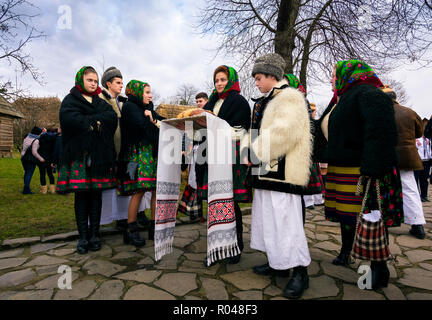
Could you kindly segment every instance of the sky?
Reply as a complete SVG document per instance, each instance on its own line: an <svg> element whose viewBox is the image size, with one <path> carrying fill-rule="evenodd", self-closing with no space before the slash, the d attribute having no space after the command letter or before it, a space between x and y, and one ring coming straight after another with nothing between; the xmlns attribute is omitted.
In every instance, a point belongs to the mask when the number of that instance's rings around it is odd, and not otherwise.
<svg viewBox="0 0 432 320"><path fill-rule="evenodd" d="M28 76L19 76L19 82L35 96L57 96L62 100L73 85L76 72L85 64L95 67L101 78L103 67L117 66L123 74L124 86L131 79L146 81L161 96L166 98L174 95L181 84L192 84L201 91L206 91L214 70L218 65L225 64L238 68L241 63L223 55L215 56L215 49L218 43L218 37L210 35L203 36L193 27L198 21L199 7L203 5L204 0L131 0L124 1L104 0L84 1L80 0L38 0L33 2L38 8L39 16L33 19L36 27L47 35L46 39L33 41L26 48L33 58L33 63L44 75L44 86L40 85ZM429 118L432 114L431 89L432 67L419 69L417 65L404 65L393 72L392 77L403 84L409 97L408 106L413 108L420 116ZM324 109L332 95L330 85L328 81L320 85L309 86L309 100ZM16 79L16 71L5 63L0 63L0 75L5 79ZM63 7L70 8L71 18L70 29L66 22Z"/></svg>

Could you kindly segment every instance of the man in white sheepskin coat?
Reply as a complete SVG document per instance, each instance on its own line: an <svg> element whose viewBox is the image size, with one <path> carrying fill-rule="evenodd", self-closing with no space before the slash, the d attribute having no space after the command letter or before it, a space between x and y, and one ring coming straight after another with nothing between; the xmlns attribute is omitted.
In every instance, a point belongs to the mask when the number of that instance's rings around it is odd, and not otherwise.
<svg viewBox="0 0 432 320"><path fill-rule="evenodd" d="M303 227L301 195L308 183L309 179L311 160L311 142L310 123L305 98L298 90L289 87L283 76L285 65L284 59L279 54L268 54L256 59L252 73L257 87L264 96L255 100L255 104L252 117L252 126L250 131L243 141L243 146L248 144L250 153L249 157L252 175L252 185L255 189L252 209L251 248L266 252L268 259L268 263L252 268L256 274L267 275L289 276L289 269L294 268L293 274L284 291L284 296L293 299L300 298L309 285L309 280L307 268L311 261L307 241Z"/></svg>

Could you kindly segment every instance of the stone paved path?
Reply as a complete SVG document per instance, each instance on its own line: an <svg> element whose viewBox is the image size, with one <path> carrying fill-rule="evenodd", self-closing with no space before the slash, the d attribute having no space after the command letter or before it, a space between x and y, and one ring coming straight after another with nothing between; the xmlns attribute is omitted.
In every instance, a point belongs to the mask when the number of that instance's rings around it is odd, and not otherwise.
<svg viewBox="0 0 432 320"><path fill-rule="evenodd" d="M26 239L4 240L0 247L0 300L30 300L104 299L117 300L156 299L160 300L179 299L191 300L208 299L241 299L253 300L284 299L281 292L289 279L254 275L252 266L266 262L265 255L249 248L251 215L244 215L244 238L246 246L240 264L234 265L221 263L207 269L202 264L206 250L206 228L198 223L190 224L180 222L176 229L173 253L165 257L158 263L154 262L153 241L148 241L146 246L140 249L123 244L121 234L110 234L111 230L104 230L102 250L84 255L76 254L76 232L41 239L37 237ZM360 275L356 273L359 262L349 268L334 266L331 262L340 249L340 234L339 225L325 221L322 207L307 211L307 222L305 228L313 261L309 268L310 287L305 293L302 299L363 300L391 300L420 299L432 300L432 202L424 204L427 236L426 240L419 240L408 234L409 227L405 225L399 228L390 230L391 250L397 257L397 264L390 266L391 278L388 288L377 292L360 290L356 284ZM70 266L73 281L71 290L58 288L58 280L62 275L57 272L60 265Z"/></svg>

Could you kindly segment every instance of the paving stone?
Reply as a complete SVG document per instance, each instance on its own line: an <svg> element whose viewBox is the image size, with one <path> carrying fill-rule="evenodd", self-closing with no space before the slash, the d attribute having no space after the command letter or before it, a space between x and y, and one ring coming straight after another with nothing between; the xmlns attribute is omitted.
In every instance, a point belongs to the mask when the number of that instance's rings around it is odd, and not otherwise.
<svg viewBox="0 0 432 320"><path fill-rule="evenodd" d="M419 268L408 268L403 270L404 272L404 276L397 281L407 286L424 289L428 290L432 290L432 272Z"/></svg>
<svg viewBox="0 0 432 320"><path fill-rule="evenodd" d="M319 233L315 235L316 239L319 241L325 241L330 239L330 237L328 235L324 234L319 234Z"/></svg>
<svg viewBox="0 0 432 320"><path fill-rule="evenodd" d="M124 273L116 276L114 277L118 279L133 281L143 283L150 283L154 281L155 279L159 277L162 272L161 271L140 269L142 270L131 271L133 272Z"/></svg>
<svg viewBox="0 0 432 320"><path fill-rule="evenodd" d="M78 300L86 298L93 292L97 285L96 281L90 280L84 280L74 284L73 285L71 290L66 289L58 291L54 298L54 300Z"/></svg>
<svg viewBox="0 0 432 320"><path fill-rule="evenodd" d="M183 248L187 247L189 245L195 241L197 239L185 238L174 238L173 245L174 247Z"/></svg>
<svg viewBox="0 0 432 320"><path fill-rule="evenodd" d="M432 294L424 293L411 293L407 295L407 299L410 300L432 300Z"/></svg>
<svg viewBox="0 0 432 320"><path fill-rule="evenodd" d="M143 259L138 262L137 261L137 265L154 265L154 260L152 259L153 258L147 257Z"/></svg>
<svg viewBox="0 0 432 320"><path fill-rule="evenodd" d="M356 286L347 284L343 284L343 300L385 300L384 296L380 294L370 290L362 290Z"/></svg>
<svg viewBox="0 0 432 320"><path fill-rule="evenodd" d="M310 254L312 259L315 260L329 262L333 261L336 256L334 255L332 255L320 249L312 247L313 248L309 248Z"/></svg>
<svg viewBox="0 0 432 320"><path fill-rule="evenodd" d="M274 296L282 295L282 290L276 286L270 285L264 291L264 293L265 295Z"/></svg>
<svg viewBox="0 0 432 320"><path fill-rule="evenodd" d="M194 296L185 296L185 298L184 296L185 300L203 300L201 298Z"/></svg>
<svg viewBox="0 0 432 320"><path fill-rule="evenodd" d="M224 283L222 281L214 279L206 278L201 277L202 286L206 295L207 299L212 300L228 300L229 297Z"/></svg>
<svg viewBox="0 0 432 320"><path fill-rule="evenodd" d="M327 226L334 227L335 225L335 223L333 222L328 221L324 220L324 221L317 222L316 225L319 226Z"/></svg>
<svg viewBox="0 0 432 320"><path fill-rule="evenodd" d="M339 252L341 248L341 246L333 243L329 241L323 241L325 242L320 242L314 245L314 247L325 250L330 251L335 251Z"/></svg>
<svg viewBox="0 0 432 320"><path fill-rule="evenodd" d="M183 251L176 248L173 248L173 252L167 255L165 255L160 261L159 260L155 266L157 269L164 270L168 270L177 269L179 261L179 258L183 255Z"/></svg>
<svg viewBox="0 0 432 320"><path fill-rule="evenodd" d="M241 300L263 300L263 293L260 291L254 290L250 290L252 291L240 291L236 293L233 293L234 296L239 298Z"/></svg>
<svg viewBox="0 0 432 320"><path fill-rule="evenodd" d="M14 294L8 297L7 300L50 300L53 294L54 289L49 289L47 290L27 291L17 292ZM1 296L0 295L0 300L2 300Z"/></svg>
<svg viewBox="0 0 432 320"><path fill-rule="evenodd" d="M305 233L305 235L309 238L313 240L315 240L315 232L314 232L309 229L304 229Z"/></svg>
<svg viewBox="0 0 432 320"><path fill-rule="evenodd" d="M14 268L20 266L26 262L27 260L27 258L10 258L6 259L0 259L0 270L6 270L4 269Z"/></svg>
<svg viewBox="0 0 432 320"><path fill-rule="evenodd" d="M179 272L187 272L201 274L211 275L215 276L218 270L219 270L220 264L217 264L210 267L205 267L203 263L203 261L193 261L185 260L178 269Z"/></svg>
<svg viewBox="0 0 432 320"><path fill-rule="evenodd" d="M269 299L271 300L289 300L289 299L282 297L276 297L274 298Z"/></svg>
<svg viewBox="0 0 432 320"><path fill-rule="evenodd" d="M197 261L201 261L202 263L206 257L206 253L185 253L184 256L189 260Z"/></svg>
<svg viewBox="0 0 432 320"><path fill-rule="evenodd" d="M304 227L310 229L315 230L315 224L306 223L305 222Z"/></svg>
<svg viewBox="0 0 432 320"><path fill-rule="evenodd" d="M23 253L24 251L24 249L22 248L18 249L5 251L0 251L0 259L8 258L12 258L17 257Z"/></svg>
<svg viewBox="0 0 432 320"><path fill-rule="evenodd" d="M65 246L67 244L63 243L41 243L43 244L38 244L31 246L30 251L30 252L32 255L37 253L49 251L49 250Z"/></svg>
<svg viewBox="0 0 432 320"><path fill-rule="evenodd" d="M325 274L334 278L337 278L349 283L354 283L356 284L358 280L361 275L350 269L343 266L337 266L327 262L322 262L321 265Z"/></svg>
<svg viewBox="0 0 432 320"><path fill-rule="evenodd" d="M410 226L405 224L402 224L400 227L396 228L389 228L389 232L390 234L399 235L409 235Z"/></svg>
<svg viewBox="0 0 432 320"><path fill-rule="evenodd" d="M399 267L411 265L411 263L405 258L398 256L396 261L396 265Z"/></svg>
<svg viewBox="0 0 432 320"><path fill-rule="evenodd" d="M3 291L5 292L0 292L0 301L7 300L11 297L12 297L20 292L14 291Z"/></svg>
<svg viewBox="0 0 432 320"><path fill-rule="evenodd" d="M46 253L49 255L61 257L70 255L77 251L75 250L77 249L73 249L66 248L64 249L51 250Z"/></svg>
<svg viewBox="0 0 432 320"><path fill-rule="evenodd" d="M412 263L415 263L432 260L432 253L431 251L423 250L413 250L411 251L406 251L405 254Z"/></svg>
<svg viewBox="0 0 432 320"><path fill-rule="evenodd" d="M111 277L113 275L122 271L127 268L127 267L112 263L107 261L99 260L89 260L83 267L83 269L87 271L89 275L95 274L99 274L107 277Z"/></svg>
<svg viewBox="0 0 432 320"><path fill-rule="evenodd" d="M207 239L201 239L194 242L187 247L188 251L195 253L200 253L207 252Z"/></svg>
<svg viewBox="0 0 432 320"><path fill-rule="evenodd" d="M28 266L39 266L58 265L71 263L68 261L69 260L52 257L45 255L41 255L43 256L37 256L37 257L26 264L25 263L26 268Z"/></svg>
<svg viewBox="0 0 432 320"><path fill-rule="evenodd" d="M335 280L325 275L315 278L309 277L309 288L304 292L303 299L315 299L329 297L334 297L338 295L339 291L338 287L336 285Z"/></svg>
<svg viewBox="0 0 432 320"><path fill-rule="evenodd" d="M308 274L309 276L313 276L318 274L320 270L319 264L315 261L311 261L311 263L308 267Z"/></svg>
<svg viewBox="0 0 432 320"><path fill-rule="evenodd" d="M101 249L102 250L91 252L93 251L89 251L87 255L93 258L96 257L111 257L112 255L112 249L111 247L107 245L103 245Z"/></svg>
<svg viewBox="0 0 432 320"><path fill-rule="evenodd" d="M270 283L270 277L263 277L254 273L251 269L246 271L240 271L232 273L221 275L222 279L232 284L241 290L262 289L266 288Z"/></svg>
<svg viewBox="0 0 432 320"><path fill-rule="evenodd" d="M426 263L421 263L418 265L424 269L429 270L427 271L432 271L432 264Z"/></svg>
<svg viewBox="0 0 432 320"><path fill-rule="evenodd" d="M41 242L43 243L52 241L63 240L68 240L73 238L77 238L79 235L78 231L74 231L72 232L59 234L45 237L42 237Z"/></svg>
<svg viewBox="0 0 432 320"><path fill-rule="evenodd" d="M0 289L3 288L11 287L16 286L23 284L32 280L36 277L36 274L31 268L23 270L10 272L0 276Z"/></svg>
<svg viewBox="0 0 432 320"><path fill-rule="evenodd" d="M58 284L59 279L65 274L57 274L52 276L51 276L35 284L35 288L38 289L54 289L59 287ZM76 272L72 272L72 285L75 280L79 278L79 276Z"/></svg>
<svg viewBox="0 0 432 320"><path fill-rule="evenodd" d="M389 283L387 288L384 288L382 289L387 299L392 300L406 300L406 298L400 289L396 286L390 283Z"/></svg>
<svg viewBox="0 0 432 320"><path fill-rule="evenodd" d="M175 231L174 238L174 243L175 243L177 238L184 238L191 239L194 241L198 239L200 235L200 234L199 230L184 230L179 228L179 229Z"/></svg>
<svg viewBox="0 0 432 320"><path fill-rule="evenodd" d="M415 238L416 237L406 235L402 235L398 237L397 238L397 243L402 246L410 248L428 247L432 247L432 241L427 239L423 239L423 240Z"/></svg>
<svg viewBox="0 0 432 320"><path fill-rule="evenodd" d="M120 260L135 259L139 259L143 257L139 254L134 252L120 252L111 259L114 260Z"/></svg>
<svg viewBox="0 0 432 320"><path fill-rule="evenodd" d="M158 280L154 284L159 287L177 296L183 296L192 291L198 288L196 281L196 275L188 273L168 273L170 274L165 274Z"/></svg>
<svg viewBox="0 0 432 320"><path fill-rule="evenodd" d="M268 262L268 260L265 254L258 252L254 252L256 253L243 253L241 257L240 262L236 264L228 264L226 265L226 269L228 273L237 271L242 270L251 270L254 266L258 265L262 265Z"/></svg>
<svg viewBox="0 0 432 320"><path fill-rule="evenodd" d="M103 283L88 300L119 300L123 293L124 285L122 281L118 280L111 280Z"/></svg>
<svg viewBox="0 0 432 320"><path fill-rule="evenodd" d="M134 286L128 290L123 299L126 300L176 300L176 298L170 294L162 290L156 289L143 284L139 285Z"/></svg>
<svg viewBox="0 0 432 320"><path fill-rule="evenodd" d="M35 243L40 242L40 237L31 237L29 238L20 238L16 239L4 240L2 244L2 247L9 247L14 248L19 246L31 244Z"/></svg>
<svg viewBox="0 0 432 320"><path fill-rule="evenodd" d="M340 227L338 226L333 227L327 226L321 226L319 224L316 228L316 232L319 233L327 233L340 234Z"/></svg>
<svg viewBox="0 0 432 320"><path fill-rule="evenodd" d="M118 253L123 252L133 252L137 251L137 250L136 246L130 245L123 245L119 246L113 246L114 251Z"/></svg>
<svg viewBox="0 0 432 320"><path fill-rule="evenodd" d="M57 274L59 267L58 265L51 265L47 266L36 267L36 269L35 269L39 276L41 276Z"/></svg>

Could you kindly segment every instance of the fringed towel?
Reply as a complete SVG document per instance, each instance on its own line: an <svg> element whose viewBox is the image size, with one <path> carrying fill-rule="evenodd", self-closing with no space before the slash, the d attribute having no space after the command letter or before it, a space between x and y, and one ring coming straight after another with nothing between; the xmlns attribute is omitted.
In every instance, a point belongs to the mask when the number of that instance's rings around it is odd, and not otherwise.
<svg viewBox="0 0 432 320"><path fill-rule="evenodd" d="M208 174L208 213L207 226L208 230L207 257L207 264L226 258L235 256L240 253L237 242L236 223L233 198L232 155L232 145L231 128L227 122L206 112L208 148L207 152ZM181 162L181 139L183 132L163 122L160 129L159 146L159 153L157 177L157 194L155 238L155 259L160 260L163 256L172 252L172 245L174 238L174 232L177 208L177 201L179 197L181 174L180 166Z"/></svg>

